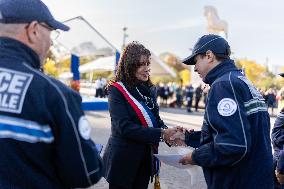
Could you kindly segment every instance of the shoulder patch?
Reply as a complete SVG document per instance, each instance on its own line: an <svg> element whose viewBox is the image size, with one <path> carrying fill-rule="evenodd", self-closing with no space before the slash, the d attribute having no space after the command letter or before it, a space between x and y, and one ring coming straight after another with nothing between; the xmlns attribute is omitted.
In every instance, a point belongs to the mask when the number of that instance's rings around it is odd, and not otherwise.
<svg viewBox="0 0 284 189"><path fill-rule="evenodd" d="M229 98L223 98L218 104L217 108L220 115L225 116L229 116L233 115L236 111L237 109L237 105L235 101L233 99Z"/></svg>
<svg viewBox="0 0 284 189"><path fill-rule="evenodd" d="M79 132L82 138L86 140L89 140L91 135L91 128L88 121L85 116L81 116L83 117L80 117L78 126Z"/></svg>

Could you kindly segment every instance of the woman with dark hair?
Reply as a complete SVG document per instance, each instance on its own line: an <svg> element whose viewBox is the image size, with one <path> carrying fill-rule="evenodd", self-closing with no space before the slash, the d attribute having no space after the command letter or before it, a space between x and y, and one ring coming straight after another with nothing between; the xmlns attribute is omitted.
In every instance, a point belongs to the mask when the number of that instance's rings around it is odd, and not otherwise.
<svg viewBox="0 0 284 189"><path fill-rule="evenodd" d="M158 153L158 145L162 138L169 141L170 136L177 131L174 129L167 129L159 115L159 108L156 102L156 89L149 78L150 74L150 51L141 44L137 42L132 42L126 46L119 62L118 67L114 81L110 82L107 87L109 104L109 110L111 118L111 133L103 158L105 169L105 177L109 184L109 189L148 189L149 179L158 174L159 170L159 163L152 154Z"/></svg>

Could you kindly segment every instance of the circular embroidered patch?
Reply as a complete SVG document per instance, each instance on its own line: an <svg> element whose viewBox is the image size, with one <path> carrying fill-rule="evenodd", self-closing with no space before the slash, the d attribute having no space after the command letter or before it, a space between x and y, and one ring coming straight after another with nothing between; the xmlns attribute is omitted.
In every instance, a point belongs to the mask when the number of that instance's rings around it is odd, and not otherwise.
<svg viewBox="0 0 284 189"><path fill-rule="evenodd" d="M229 116L233 115L236 111L237 109L237 105L235 101L233 99L229 98L223 98L218 104L217 108L220 115L225 116Z"/></svg>
<svg viewBox="0 0 284 189"><path fill-rule="evenodd" d="M79 132L83 139L88 140L90 139L91 132L91 128L88 121L85 116L81 116L83 117L80 117L79 121L79 125L78 126Z"/></svg>

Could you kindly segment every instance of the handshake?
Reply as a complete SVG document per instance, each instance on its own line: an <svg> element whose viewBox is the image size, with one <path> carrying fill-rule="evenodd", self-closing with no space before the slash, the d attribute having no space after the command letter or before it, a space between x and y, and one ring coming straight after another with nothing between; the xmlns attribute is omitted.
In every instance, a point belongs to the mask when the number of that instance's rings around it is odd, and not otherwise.
<svg viewBox="0 0 284 189"><path fill-rule="evenodd" d="M201 132L199 131L196 132L192 129L188 131L182 127L178 126L177 127L165 129L162 130L162 137L166 143L170 146L190 146L194 148L195 148L199 147L200 143L200 140ZM192 152L190 152L182 157L178 162L184 165L189 164L193 165L197 164L193 161L192 156Z"/></svg>
<svg viewBox="0 0 284 189"><path fill-rule="evenodd" d="M165 129L162 129L162 138L165 142L171 146L187 146L185 142L185 133L188 132L193 132L193 130L187 131L185 128L178 126L177 127Z"/></svg>

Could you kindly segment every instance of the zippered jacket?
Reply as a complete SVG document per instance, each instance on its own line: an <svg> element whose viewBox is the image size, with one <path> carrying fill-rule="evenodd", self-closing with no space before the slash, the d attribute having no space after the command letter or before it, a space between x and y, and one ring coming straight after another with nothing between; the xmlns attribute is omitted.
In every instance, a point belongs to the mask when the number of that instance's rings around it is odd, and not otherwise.
<svg viewBox="0 0 284 189"><path fill-rule="evenodd" d="M58 80L47 76L40 72L40 62L36 53L26 45L18 41L11 39L2 37L0 40L0 152L0 188L3 189L56 189L86 187L90 186L97 182L102 177L102 163L94 143L90 138L90 126L81 109L81 98L79 94L66 86Z"/></svg>
<svg viewBox="0 0 284 189"><path fill-rule="evenodd" d="M253 188L264 189L273 189L273 176L272 153L270 137L270 120L266 105L262 96L251 83L235 66L233 60L226 60L215 67L206 75L205 82L211 86L208 96L201 134L200 146L193 151L192 158L199 166L202 166L207 184L209 189L249 189Z"/></svg>

